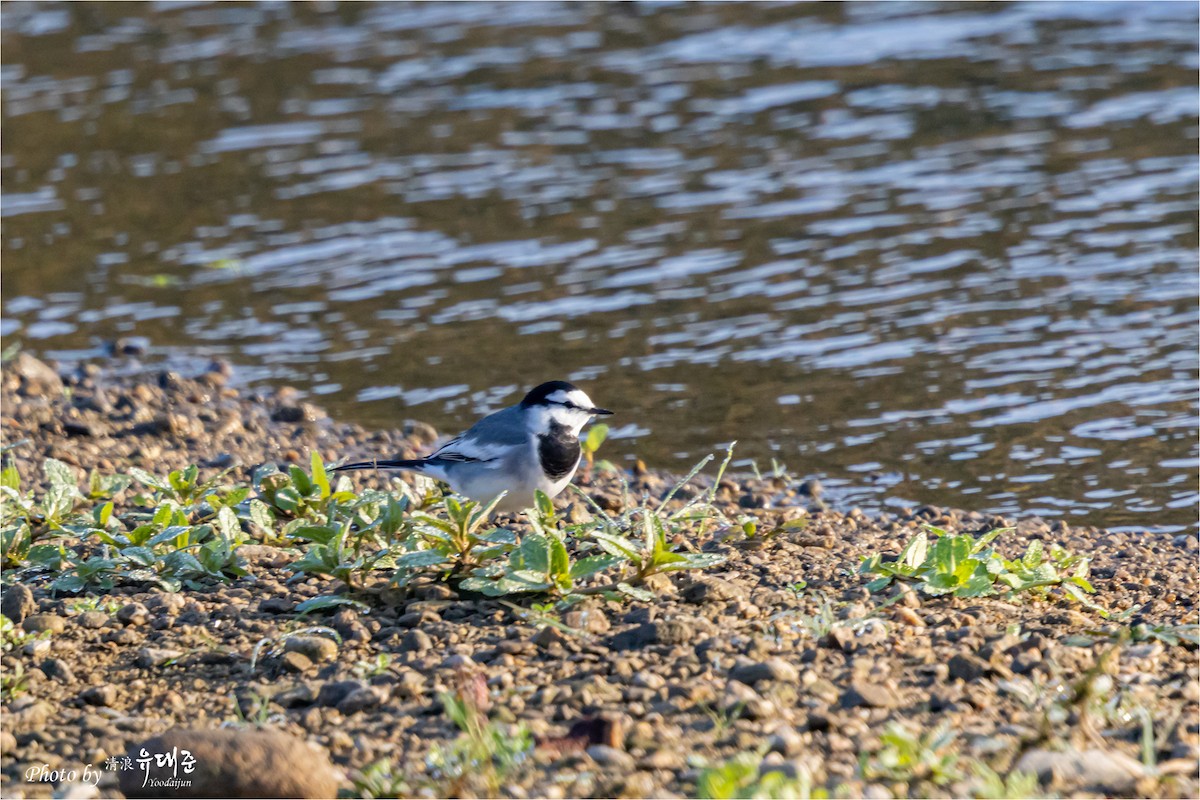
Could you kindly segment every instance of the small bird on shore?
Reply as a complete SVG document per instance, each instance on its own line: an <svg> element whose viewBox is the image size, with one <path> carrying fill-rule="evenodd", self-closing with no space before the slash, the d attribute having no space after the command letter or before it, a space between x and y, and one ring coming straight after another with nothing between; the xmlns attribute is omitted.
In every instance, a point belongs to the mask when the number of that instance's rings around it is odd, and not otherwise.
<svg viewBox="0 0 1200 800"><path fill-rule="evenodd" d="M596 407L586 393L566 381L551 381L540 385L529 392L520 403L488 415L429 455L419 459L362 461L334 467L333 471L388 469L413 471L447 483L454 491L480 502L489 502L502 492L508 493L496 508L501 511L515 512L534 506L536 489L553 498L569 484L581 460L580 431L593 417L613 414L608 410Z"/></svg>

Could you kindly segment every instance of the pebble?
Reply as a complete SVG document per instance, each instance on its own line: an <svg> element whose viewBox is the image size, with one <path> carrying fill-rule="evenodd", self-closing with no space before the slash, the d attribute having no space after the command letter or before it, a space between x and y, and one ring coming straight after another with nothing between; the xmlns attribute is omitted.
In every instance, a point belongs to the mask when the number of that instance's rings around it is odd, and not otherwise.
<svg viewBox="0 0 1200 800"><path fill-rule="evenodd" d="M312 705L317 700L317 694L313 687L308 684L302 683L277 693L272 697L273 701L285 708L294 708L300 706Z"/></svg>
<svg viewBox="0 0 1200 800"><path fill-rule="evenodd" d="M958 654L950 658L948 663L949 677L967 682L973 682L988 674L991 668L988 662L977 656L969 654Z"/></svg>
<svg viewBox="0 0 1200 800"><path fill-rule="evenodd" d="M742 664L733 668L729 673L729 677L742 683L753 686L761 682L774 681L789 683L797 683L799 679L799 673L797 669L781 658L775 657L765 661Z"/></svg>
<svg viewBox="0 0 1200 800"><path fill-rule="evenodd" d="M140 650L136 658L135 662L137 666L146 669L162 666L168 662L179 659L183 656L183 652L178 650L163 648L145 647Z"/></svg>
<svg viewBox="0 0 1200 800"><path fill-rule="evenodd" d="M284 645L284 651L298 653L306 657L315 663L320 663L334 660L338 653L338 646L335 641L324 636L293 636L286 639Z"/></svg>
<svg viewBox="0 0 1200 800"><path fill-rule="evenodd" d="M602 744L593 744L586 749L587 755L599 765L612 768L624 772L632 771L636 766L636 760L627 753L614 747Z"/></svg>
<svg viewBox="0 0 1200 800"><path fill-rule="evenodd" d="M68 684L73 683L76 679L74 674L67 662L62 659L56 658L44 660L40 667L43 673L49 678L63 684Z"/></svg>
<svg viewBox="0 0 1200 800"><path fill-rule="evenodd" d="M280 661L281 665L285 670L296 673L302 673L314 668L314 662L308 656L298 652L293 651L283 653Z"/></svg>
<svg viewBox="0 0 1200 800"><path fill-rule="evenodd" d="M845 708L851 708L861 706L884 709L897 707L900 703L894 688L876 683L872 683L861 680L852 680L849 689L841 696L841 705Z"/></svg>
<svg viewBox="0 0 1200 800"><path fill-rule="evenodd" d="M381 705L387 698L387 690L377 686L366 686L352 691L340 700L336 705L337 710L343 714L350 715L357 713L363 710Z"/></svg>
<svg viewBox="0 0 1200 800"><path fill-rule="evenodd" d="M354 693L368 687L363 682L356 680L329 681L320 688L315 704L325 707L336 707L345 699Z"/></svg>
<svg viewBox="0 0 1200 800"><path fill-rule="evenodd" d="M1088 787L1114 793L1131 792L1145 772L1142 763L1118 751L1097 749L1053 751L1042 749L1035 749L1025 753L1015 765L1015 769L1037 775L1041 782L1052 787L1057 786L1068 790Z"/></svg>
<svg viewBox="0 0 1200 800"><path fill-rule="evenodd" d="M400 643L400 649L405 652L423 653L433 649L433 641L425 632L418 629L413 629L404 635Z"/></svg>
<svg viewBox="0 0 1200 800"><path fill-rule="evenodd" d="M110 707L116 702L117 696L117 688L111 684L103 684L85 690L81 693L80 698L85 704L89 705L105 707Z"/></svg>
<svg viewBox="0 0 1200 800"><path fill-rule="evenodd" d="M48 632L52 634L61 634L65 629L65 622L63 618L54 614L34 614L25 618L21 624L24 631L35 634Z"/></svg>
<svg viewBox="0 0 1200 800"><path fill-rule="evenodd" d="M149 611L142 603L128 603L116 612L116 619L123 624L133 626L140 626L145 624L149 616Z"/></svg>
<svg viewBox="0 0 1200 800"><path fill-rule="evenodd" d="M16 624L20 624L37 610L37 605L29 588L23 584L18 583L5 588L0 596L0 612Z"/></svg>

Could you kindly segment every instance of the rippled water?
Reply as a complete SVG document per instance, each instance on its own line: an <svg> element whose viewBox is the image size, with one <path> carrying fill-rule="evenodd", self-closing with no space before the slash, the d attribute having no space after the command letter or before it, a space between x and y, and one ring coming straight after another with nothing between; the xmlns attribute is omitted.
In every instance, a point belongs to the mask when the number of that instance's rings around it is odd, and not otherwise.
<svg viewBox="0 0 1200 800"><path fill-rule="evenodd" d="M148 363L230 359L244 382L298 385L340 417L385 426L413 416L453 430L544 378L573 378L622 415L606 454L680 466L736 437L742 457L821 477L849 503L880 507L928 502L1066 518L1071 522L1177 530L1197 522L1197 8L1194 3L1040 3L1001 5L368 4L12 4L3 9L3 336L64 362L96 354L117 337L145 337Z"/></svg>

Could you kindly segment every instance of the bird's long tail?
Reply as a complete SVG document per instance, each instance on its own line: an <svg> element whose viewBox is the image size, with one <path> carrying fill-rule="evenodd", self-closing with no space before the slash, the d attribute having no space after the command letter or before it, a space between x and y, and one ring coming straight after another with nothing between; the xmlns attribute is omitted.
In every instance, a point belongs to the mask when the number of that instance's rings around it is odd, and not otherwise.
<svg viewBox="0 0 1200 800"><path fill-rule="evenodd" d="M399 469L423 472L429 465L426 459L411 459L407 460L377 460L356 462L332 467L331 471L335 472L356 470L379 469Z"/></svg>

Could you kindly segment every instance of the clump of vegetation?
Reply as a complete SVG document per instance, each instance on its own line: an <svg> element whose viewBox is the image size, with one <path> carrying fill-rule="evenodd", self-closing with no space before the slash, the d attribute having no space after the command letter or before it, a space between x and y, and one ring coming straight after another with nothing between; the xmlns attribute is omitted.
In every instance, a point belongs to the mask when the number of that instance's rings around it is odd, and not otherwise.
<svg viewBox="0 0 1200 800"><path fill-rule="evenodd" d="M703 461L661 501L629 504L620 516L600 512L590 522L568 525L556 517L552 502L542 494L528 514L532 530L524 535L491 524L491 513L500 498L484 504L433 491L427 481L418 489L396 481L397 492L357 491L345 475L333 485L318 452L312 452L309 470L292 465L285 472L269 464L255 471L248 485L234 482L228 469L203 478L195 465L158 477L138 468L117 476L88 475L87 490L81 492L74 469L51 458L43 466L48 488L40 497L21 491L21 476L11 464L0 473L0 533L4 565L27 574L49 574L54 591L71 594L112 589L119 581L152 584L169 591L216 581L226 582L246 574L238 548L253 540L296 549L301 555L289 565L297 576L316 575L340 581L345 590L312 598L297 607L300 614L362 601L354 597L381 571L399 588L419 578L452 581L463 589L492 596L539 595L554 602L573 602L590 593L650 600L646 579L665 572L713 566L722 556L685 550L677 542L695 541L721 515L712 502L712 492L701 493L674 512L667 505L712 457ZM593 452L604 439L602 432L589 439ZM123 494L139 486L131 498Z"/></svg>
<svg viewBox="0 0 1200 800"><path fill-rule="evenodd" d="M461 733L451 744L434 746L427 757L428 774L440 783L438 796L465 796L466 791L483 792L482 796L496 797L502 782L507 775L525 762L533 748L532 736L524 725L517 725L513 730L488 719L491 701L483 673L464 670L460 672L454 692L443 692L439 696L446 714Z"/></svg>
<svg viewBox="0 0 1200 800"><path fill-rule="evenodd" d="M805 770L800 770L795 778L780 770L763 769L763 752L743 752L720 764L705 768L697 778L696 797L714 800L773 800L787 798L802 800L831 797L826 788L814 786L812 778Z"/></svg>
<svg viewBox="0 0 1200 800"><path fill-rule="evenodd" d="M881 735L881 746L874 754L861 756L860 765L863 776L869 780L883 780L912 784L927 782L937 786L944 786L962 777L958 764L959 755L952 747L956 736L945 724L919 735L900 724L892 722Z"/></svg>
<svg viewBox="0 0 1200 800"><path fill-rule="evenodd" d="M953 534L929 525L907 543L895 561L884 561L880 554L874 554L864 559L859 573L879 576L866 585L871 592L878 592L897 580L915 583L922 592L929 595L952 595L958 597L980 597L1003 593L1014 594L1027 592L1045 598L1053 589L1070 599L1100 610L1086 595L1095 591L1087 578L1089 559L1085 556L1075 555L1056 545L1051 545L1048 552L1039 541L1030 542L1023 556L1009 560L991 545L995 538L1012 529L993 529L977 539L968 533ZM930 543L930 533L936 538Z"/></svg>

